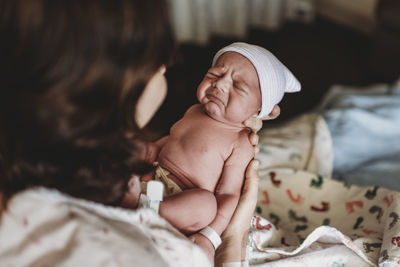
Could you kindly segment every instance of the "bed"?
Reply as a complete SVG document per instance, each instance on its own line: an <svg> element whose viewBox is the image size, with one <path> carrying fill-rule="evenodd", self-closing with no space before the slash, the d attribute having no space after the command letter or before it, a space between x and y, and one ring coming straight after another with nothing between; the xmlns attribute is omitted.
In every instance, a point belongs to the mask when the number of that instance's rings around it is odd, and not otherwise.
<svg viewBox="0 0 400 267"><path fill-rule="evenodd" d="M400 162L400 83L392 85L382 84L361 88L335 85L331 88L315 111L301 115L283 124L270 127L268 121L260 134L260 152L257 157L260 162L260 177L259 198L249 237L247 255L251 266L400 266Z"/></svg>

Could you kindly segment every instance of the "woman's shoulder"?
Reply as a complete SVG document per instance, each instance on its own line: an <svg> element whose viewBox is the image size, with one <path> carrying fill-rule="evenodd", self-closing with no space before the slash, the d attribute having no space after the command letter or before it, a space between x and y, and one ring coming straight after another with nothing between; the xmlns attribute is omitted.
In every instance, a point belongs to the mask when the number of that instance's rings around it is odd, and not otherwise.
<svg viewBox="0 0 400 267"><path fill-rule="evenodd" d="M106 206L96 203L70 197L53 190L39 188L32 190L28 190L17 195L10 201L8 209L3 214L0 229L0 239L9 241L0 247L0 262L11 263L17 260L20 265L30 265L43 255L43 264L52 265L69 265L102 266L106 262L111 264L118 263L124 266L133 263L138 266L191 266L192 258L198 258L199 262L203 262L207 259L199 249L157 214L148 209L140 209L135 211L114 207Z"/></svg>

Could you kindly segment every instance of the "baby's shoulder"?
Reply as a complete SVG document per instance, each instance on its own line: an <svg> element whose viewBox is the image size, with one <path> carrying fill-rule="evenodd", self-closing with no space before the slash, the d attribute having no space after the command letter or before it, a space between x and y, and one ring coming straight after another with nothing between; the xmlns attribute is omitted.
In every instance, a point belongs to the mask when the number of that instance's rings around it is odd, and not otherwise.
<svg viewBox="0 0 400 267"><path fill-rule="evenodd" d="M188 115L199 113L201 113L201 105L199 104L193 104L195 105L190 106L185 113L185 116Z"/></svg>

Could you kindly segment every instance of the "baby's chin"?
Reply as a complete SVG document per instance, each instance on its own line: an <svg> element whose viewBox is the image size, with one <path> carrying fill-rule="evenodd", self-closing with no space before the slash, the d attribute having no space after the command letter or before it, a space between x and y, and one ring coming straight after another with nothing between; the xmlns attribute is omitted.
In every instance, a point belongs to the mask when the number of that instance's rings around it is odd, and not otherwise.
<svg viewBox="0 0 400 267"><path fill-rule="evenodd" d="M221 111L219 106L216 103L210 102L203 104L203 108L206 113L211 116L219 116L221 115Z"/></svg>
<svg viewBox="0 0 400 267"><path fill-rule="evenodd" d="M211 102L207 102L209 103L203 104L203 109L206 114L213 119L230 125L233 126L238 127L244 126L242 123L242 121L233 121L229 119L221 108L220 106L215 103Z"/></svg>
<svg viewBox="0 0 400 267"><path fill-rule="evenodd" d="M203 109L206 114L212 118L217 119L215 120L220 120L224 118L223 113L221 110L221 107L216 104L217 103L212 102L208 102L208 103L203 104Z"/></svg>

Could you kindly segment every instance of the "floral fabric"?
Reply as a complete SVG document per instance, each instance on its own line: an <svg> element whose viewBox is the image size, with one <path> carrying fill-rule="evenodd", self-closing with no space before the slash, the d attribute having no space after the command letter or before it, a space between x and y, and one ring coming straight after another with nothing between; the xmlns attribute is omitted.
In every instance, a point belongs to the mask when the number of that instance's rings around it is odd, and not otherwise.
<svg viewBox="0 0 400 267"><path fill-rule="evenodd" d="M149 209L141 209L134 211L98 204L69 197L58 192L42 188L37 188L20 193L12 198L7 209L2 215L0 229L0 266L114 266L153 266L157 267L174 266L211 266L207 257L200 248L190 241L157 214Z"/></svg>

